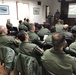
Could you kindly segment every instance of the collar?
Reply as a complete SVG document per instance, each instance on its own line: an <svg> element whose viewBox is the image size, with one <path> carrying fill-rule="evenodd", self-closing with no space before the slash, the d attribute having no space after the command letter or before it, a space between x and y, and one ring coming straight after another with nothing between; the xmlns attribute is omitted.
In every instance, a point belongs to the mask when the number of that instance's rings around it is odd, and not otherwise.
<svg viewBox="0 0 76 75"><path fill-rule="evenodd" d="M23 43L32 43L29 41L23 41Z"/></svg>
<svg viewBox="0 0 76 75"><path fill-rule="evenodd" d="M0 36L7 36L4 34L0 34Z"/></svg>
<svg viewBox="0 0 76 75"><path fill-rule="evenodd" d="M60 54L64 54L66 53L62 50L51 48L51 50L49 50L53 53Z"/></svg>

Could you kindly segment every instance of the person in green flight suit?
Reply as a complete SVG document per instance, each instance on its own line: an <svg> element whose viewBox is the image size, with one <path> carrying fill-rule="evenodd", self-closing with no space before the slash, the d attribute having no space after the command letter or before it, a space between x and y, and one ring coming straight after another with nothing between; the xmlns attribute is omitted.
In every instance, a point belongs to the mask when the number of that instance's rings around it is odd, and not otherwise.
<svg viewBox="0 0 76 75"><path fill-rule="evenodd" d="M64 52L63 49L66 45L66 42L65 37L62 33L58 32L57 32L53 34L52 37L52 41L53 47L50 49L46 50L41 58L42 59L42 63L45 68L50 74L59 75L76 75L76 58L69 55Z"/></svg>
<svg viewBox="0 0 76 75"><path fill-rule="evenodd" d="M43 37L44 39L44 35L49 35L51 33L50 30L49 31L46 27L45 29L42 25L40 25L38 26L39 30L37 33L39 37ZM43 39L42 40L43 42Z"/></svg>
<svg viewBox="0 0 76 75"><path fill-rule="evenodd" d="M63 22L64 24L63 20L59 19L57 24L55 25L56 29L57 32L61 32L63 28Z"/></svg>
<svg viewBox="0 0 76 75"><path fill-rule="evenodd" d="M39 36L35 33L35 26L32 22L29 26L29 29L28 34L30 39L29 40L33 43L37 44L40 40Z"/></svg>
<svg viewBox="0 0 76 75"><path fill-rule="evenodd" d="M12 48L14 50L19 47L19 44L18 44L13 36L9 36L7 35L8 31L7 33L7 28L5 26L1 25L0 26L0 46L6 46Z"/></svg>
<svg viewBox="0 0 76 75"><path fill-rule="evenodd" d="M20 44L19 51L20 53L24 54L35 57L40 57L43 53L44 51L35 44L34 44L29 41L29 37L28 33L22 30L22 31L19 32L18 37L22 43Z"/></svg>
<svg viewBox="0 0 76 75"><path fill-rule="evenodd" d="M20 30L23 30L28 31L28 30L27 26L24 25L22 21L23 20L19 20L19 27L18 27L20 32Z"/></svg>

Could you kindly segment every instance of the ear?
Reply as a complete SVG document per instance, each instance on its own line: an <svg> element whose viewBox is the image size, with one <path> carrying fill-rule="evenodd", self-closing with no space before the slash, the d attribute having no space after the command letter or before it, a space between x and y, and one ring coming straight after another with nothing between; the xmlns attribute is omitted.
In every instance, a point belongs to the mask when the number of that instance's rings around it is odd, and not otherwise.
<svg viewBox="0 0 76 75"><path fill-rule="evenodd" d="M67 45L67 41L65 40L63 44L64 47L68 46Z"/></svg>

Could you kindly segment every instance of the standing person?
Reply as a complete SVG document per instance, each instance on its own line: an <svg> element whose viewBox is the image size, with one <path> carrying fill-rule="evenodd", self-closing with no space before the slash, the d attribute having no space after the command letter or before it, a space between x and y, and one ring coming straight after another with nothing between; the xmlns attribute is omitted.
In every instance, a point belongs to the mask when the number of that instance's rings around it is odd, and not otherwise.
<svg viewBox="0 0 76 75"><path fill-rule="evenodd" d="M58 9L57 9L56 13L54 15L54 24L56 24L60 18L60 13Z"/></svg>
<svg viewBox="0 0 76 75"><path fill-rule="evenodd" d="M47 17L48 23L52 24L51 23L52 16L50 11L49 14Z"/></svg>
<svg viewBox="0 0 76 75"><path fill-rule="evenodd" d="M65 37L62 33L58 32L57 31L54 35L53 33L52 40L53 48L49 49L45 51L42 57L42 61L43 65L50 74L53 73L55 75L76 75L76 58L73 57L67 54L66 55L64 51L63 50L63 49L66 45Z"/></svg>

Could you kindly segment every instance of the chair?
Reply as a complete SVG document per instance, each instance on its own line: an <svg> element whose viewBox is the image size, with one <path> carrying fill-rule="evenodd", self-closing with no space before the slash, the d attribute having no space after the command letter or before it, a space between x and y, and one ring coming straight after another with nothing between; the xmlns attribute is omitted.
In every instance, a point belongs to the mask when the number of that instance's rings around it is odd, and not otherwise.
<svg viewBox="0 0 76 75"><path fill-rule="evenodd" d="M15 64L15 70L14 68L15 74L16 75L20 74L19 73L20 71L21 75L41 75L40 72L40 68L36 59L33 57L23 54L19 53Z"/></svg>

